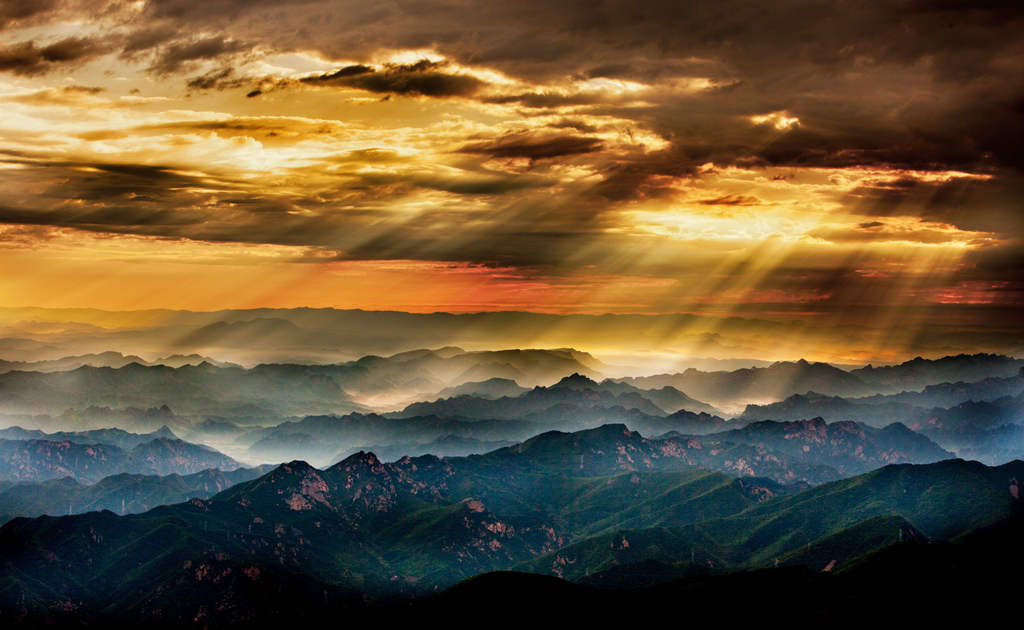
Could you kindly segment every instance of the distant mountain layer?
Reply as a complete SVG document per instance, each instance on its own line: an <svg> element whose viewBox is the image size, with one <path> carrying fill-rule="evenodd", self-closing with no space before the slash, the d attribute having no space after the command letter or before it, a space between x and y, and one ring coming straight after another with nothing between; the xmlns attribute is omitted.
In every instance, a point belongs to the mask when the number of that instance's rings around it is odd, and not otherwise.
<svg viewBox="0 0 1024 630"><path fill-rule="evenodd" d="M929 385L1016 377L1024 366L1024 360L997 355L977 354L942 358L937 360L915 359L899 365L876 368L869 366L848 372L825 363L791 362L778 362L766 367L757 367L726 372L704 372L693 369L680 373L616 379L645 389L672 386L692 396L716 404L783 399L792 395L813 392L828 396L861 397L923 389Z"/></svg>
<svg viewBox="0 0 1024 630"><path fill-rule="evenodd" d="M876 426L899 421L917 432L927 436L943 447L962 457L995 464L1024 456L1024 378L1017 376L1009 378L988 379L971 384L962 383L930 387L923 392L910 395L881 396L862 399L849 399L812 394L792 396L781 402L763 406L749 405L741 417L748 421L760 418L794 419L816 414L829 420L852 420ZM891 400L920 398L924 403L965 399L948 407L926 407ZM929 392L940 392L936 397ZM1008 391L1014 395L1002 395Z"/></svg>
<svg viewBox="0 0 1024 630"><path fill-rule="evenodd" d="M763 405L749 404L740 417L747 420L773 419L778 420L790 420L810 417L818 415L830 420L849 419L875 424L887 424L893 421L912 422L927 418L932 409L950 407L969 401L992 401L1008 396L1017 396L1024 392L1024 372L1008 377L993 377L974 382L950 382L927 386L921 391L853 398L826 395L812 391L805 394L795 394L779 402Z"/></svg>
<svg viewBox="0 0 1024 630"><path fill-rule="evenodd" d="M358 453L323 471L295 461L213 496L123 517L105 511L59 518L17 519L0 528L0 611L30 613L65 610L81 618L99 614L170 623L203 619L206 623L240 622L266 607L300 610L430 592L481 572L516 567L573 578L648 561L709 570L804 562L817 570L825 558L833 567L898 541L929 537L950 538L1009 516L1021 504L1019 481L1024 475L1024 461L994 468L955 459L928 465L898 465L800 492L761 478L738 479L689 467L678 440L646 440L618 425L572 434L551 433L485 455L443 459L427 456L384 463L370 453Z"/></svg>
<svg viewBox="0 0 1024 630"><path fill-rule="evenodd" d="M810 420L787 422L762 421L736 429L707 435L700 439L707 449L717 446L742 444L764 449L769 452L784 455L799 461L830 467L843 477L861 474L888 464L909 463L929 463L951 458L954 454L943 449L927 437L913 431L901 424L895 423L880 429L849 421L828 423L820 417Z"/></svg>
<svg viewBox="0 0 1024 630"><path fill-rule="evenodd" d="M544 430L541 425L526 421L447 419L430 416L406 418L391 418L373 414L350 414L343 416L311 416L264 429L255 430L249 436L248 457L256 461L278 462L301 458L325 464L336 461L340 454L348 454L370 445L387 445L394 448L432 442L446 437L483 442L519 441Z"/></svg>
<svg viewBox="0 0 1024 630"><path fill-rule="evenodd" d="M796 362L778 362L763 368L749 368L726 372L702 372L691 368L682 373L615 379L647 390L670 385L699 399L716 404L747 400L778 400L793 394L813 391L838 395L868 395L876 392L877 388L869 386L855 375L825 363L809 363L803 360Z"/></svg>
<svg viewBox="0 0 1024 630"><path fill-rule="evenodd" d="M407 352L387 357L366 356L356 361L334 365L267 364L248 369L204 363L175 367L148 365L135 362L115 367L82 367L62 372L9 371L0 375L0 412L11 414L59 414L67 409L94 406L147 408L168 405L184 415L246 415L281 416L317 413L344 413L367 409L352 396L408 396L431 393L465 382L467 372L487 379L501 374L490 374L491 367L511 366L522 383L551 383L572 372L597 375L602 364L588 354L569 349L474 352L446 348Z"/></svg>
<svg viewBox="0 0 1024 630"><path fill-rule="evenodd" d="M513 379L497 377L493 377L486 380L465 382L457 386L444 388L437 395L438 399L466 396L472 396L481 398L494 399L505 397L515 397L530 390L522 387Z"/></svg>
<svg viewBox="0 0 1024 630"><path fill-rule="evenodd" d="M719 410L701 401L694 399L670 385L655 389L641 389L628 384L609 379L604 380L598 383L580 374L573 374L564 378L554 385L553 388L565 388L577 391L588 391L605 392L615 395L639 395L649 400L666 413L674 413L678 411L688 411L694 413L706 413L712 415L723 415Z"/></svg>
<svg viewBox="0 0 1024 630"><path fill-rule="evenodd" d="M507 395L499 397L471 395L461 395L429 402L421 402L410 405L400 412L390 415L397 417L428 416L476 418L483 419L523 419L532 414L537 414L557 406L566 405L582 408L609 408L620 407L654 416L683 410L698 413L713 413L717 410L670 387L649 391L613 381L598 383L583 375L574 372L549 387L539 387L511 396Z"/></svg>
<svg viewBox="0 0 1024 630"><path fill-rule="evenodd" d="M161 505L181 502L196 497L205 499L233 485L256 478L268 472L271 466L255 467L228 471L212 469L186 475L173 474L162 476L123 473L106 477L91 485L84 484L70 477L33 482L0 482L0 525L16 517L76 514L106 509L121 514L143 512Z"/></svg>
<svg viewBox="0 0 1024 630"><path fill-rule="evenodd" d="M499 442L521 440L541 432L543 426L558 426L564 431L580 431L609 422L621 422L631 440L648 450L668 443L684 465L700 467L732 475L768 477L786 483L823 483L892 463L929 463L954 456L924 436L897 424L879 430L853 421L829 424L822 420L779 423L765 422L748 425L711 416L680 412L667 416L648 416L635 410L574 407L566 404L527 416L528 420L483 420L418 416L403 419L360 415L311 417L255 432L260 437L248 449L249 458L265 461L280 461L298 453L327 464L368 445L382 444L387 458L428 453L458 455L484 452L500 446ZM556 431L543 435L566 435ZM663 436L653 440L641 436ZM652 452L643 457L659 457Z"/></svg>
<svg viewBox="0 0 1024 630"><path fill-rule="evenodd" d="M10 413L59 413L67 409L91 406L127 407L145 407L173 405L177 412L191 414L220 413L255 407L270 413L285 413L293 411L348 411L359 408L332 377L312 372L303 366L263 366L250 370L217 367L209 364L172 368L164 366L145 366L134 363L117 369L84 367L68 372L45 373L33 372L10 372L0 375L0 410Z"/></svg>
<svg viewBox="0 0 1024 630"><path fill-rule="evenodd" d="M241 367L228 362L221 362L198 354L184 355L171 355L150 361L134 355L125 355L118 352L108 351L106 352L64 357L56 359L33 361L9 361L0 359L0 373L12 371L53 372L74 370L84 366L120 368L133 363L149 366L161 365L175 368L187 365L197 365L206 363L220 367Z"/></svg>
<svg viewBox="0 0 1024 630"><path fill-rule="evenodd" d="M528 415L540 413L559 405L567 405L586 408L604 408L621 407L625 409L634 409L649 415L663 415L663 411L648 399L636 393L614 394L608 392L588 390L584 391L558 387L539 387L514 398L506 397L494 399L465 396L441 400L431 403L415 403L392 415L398 417L430 416L509 420L522 419Z"/></svg>
<svg viewBox="0 0 1024 630"><path fill-rule="evenodd" d="M241 467L237 462L213 449L175 439L161 437L137 444L129 450L110 444L32 439L28 440L0 439L0 481L37 481L70 477L88 483L97 482L104 477L120 473L165 475L172 474L190 474L209 469L233 470Z"/></svg>
<svg viewBox="0 0 1024 630"><path fill-rule="evenodd" d="M81 431L66 431L47 433L40 430L27 430L17 426L0 429L0 440L43 440L57 442L66 441L81 444L99 444L112 445L126 450L130 450L144 443L157 439L177 440L179 439L166 425L155 431L147 433L134 433L115 428L98 429Z"/></svg>
<svg viewBox="0 0 1024 630"><path fill-rule="evenodd" d="M151 409L168 406L184 417L270 418L364 411L369 407L390 408L409 400L434 400L407 406L400 414L496 419L521 418L562 403L582 408L619 406L654 416L683 411L721 416L715 405L781 400L794 395L842 396L856 404L931 406L950 406L978 396L986 400L1021 391L1020 360L990 355L951 357L934 361L918 360L896 367L848 372L824 363L781 362L765 367L722 372L688 371L647 377L594 381L607 366L588 354L570 349L467 352L457 348L403 352L389 357L367 356L355 361L333 365L267 364L248 369L204 363L174 367L130 363L116 368L86 366L63 372L0 372L0 412L9 415L46 414L56 417L70 410L92 407ZM966 384L960 381L926 383L921 392L902 392L903 387L946 376L957 365L963 365L967 374L988 374L982 379ZM580 392L595 392L599 398L581 402ZM759 418L757 407L748 407L744 417ZM187 363L192 357L171 357L171 363ZM827 414L807 412L799 417ZM523 393L520 385L534 387ZM70 428L54 423L53 428Z"/></svg>
<svg viewBox="0 0 1024 630"><path fill-rule="evenodd" d="M384 461L394 461L407 457L416 457L426 455L434 455L442 457L460 457L464 456L482 454L513 445L515 441L507 440L497 440L487 441L450 435L446 435L425 443L403 443L374 446L370 445L365 448L377 455ZM330 463L334 464L364 449L347 449L336 455Z"/></svg>
<svg viewBox="0 0 1024 630"><path fill-rule="evenodd" d="M974 382L990 378L1009 377L1018 375L1024 367L1024 360L1006 356L982 353L970 355L963 354L932 360L919 357L898 365L875 367L870 365L850 372L865 383L894 392L922 389L928 385L939 383Z"/></svg>
<svg viewBox="0 0 1024 630"><path fill-rule="evenodd" d="M130 406L119 408L92 405L82 408L70 408L52 415L31 413L19 414L3 414L3 419L9 427L23 427L27 430L55 433L67 432L72 433L94 430L106 430L112 427L135 433L150 433L167 427L172 431L187 433L194 425L189 417L179 416L166 405L154 406L143 408Z"/></svg>
<svg viewBox="0 0 1024 630"><path fill-rule="evenodd" d="M705 434L743 425L713 416L682 411L666 416L651 416L635 410L621 407L580 407L569 404L558 404L539 412L527 414L523 420L486 420L460 417L416 416L405 418L387 417L374 414L351 414L343 416L312 416L266 428L231 431L236 443L247 446L247 457L255 461L278 462L302 458L323 466L337 461L339 455L368 449L383 448L386 454L420 454L421 445L433 444L436 449L428 452L439 455L458 455L481 451L460 452L461 446L453 449L456 441L470 441L479 445L520 441L554 428L565 431L575 431L618 422L651 437L673 431L689 434ZM208 437L218 432L196 431Z"/></svg>

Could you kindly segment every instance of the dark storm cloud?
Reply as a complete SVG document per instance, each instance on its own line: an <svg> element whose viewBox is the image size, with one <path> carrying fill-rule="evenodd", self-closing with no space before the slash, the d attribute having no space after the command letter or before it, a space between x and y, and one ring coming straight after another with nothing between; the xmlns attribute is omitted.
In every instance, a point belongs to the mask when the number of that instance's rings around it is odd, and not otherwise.
<svg viewBox="0 0 1024 630"><path fill-rule="evenodd" d="M58 6L58 0L4 0L0 5L0 28L10 24L50 12Z"/></svg>
<svg viewBox="0 0 1024 630"><path fill-rule="evenodd" d="M591 192L596 197L612 203L629 200L659 198L676 192L671 186L671 180L693 176L701 164L708 162L712 154L709 150L699 147L685 147L677 145L661 151L656 151L629 159L618 160L605 169L603 180L594 186Z"/></svg>
<svg viewBox="0 0 1024 630"><path fill-rule="evenodd" d="M379 71L364 65L352 65L341 68L335 71L301 79L300 83L326 87L347 87L373 92L417 96L440 97L471 96L484 86L483 82L473 76L444 72L444 63L422 60L413 64L387 64Z"/></svg>
<svg viewBox="0 0 1024 630"><path fill-rule="evenodd" d="M213 20L237 18L249 11L267 8L286 7L290 9L299 9L305 6L326 4L318 0L205 0L197 2L196 0L156 0L147 2L145 10L148 15L157 18L167 18L197 20Z"/></svg>
<svg viewBox="0 0 1024 630"><path fill-rule="evenodd" d="M738 195L734 194L719 197L699 200L696 203L709 206L754 206L762 204L761 200L756 197L747 195Z"/></svg>
<svg viewBox="0 0 1024 630"><path fill-rule="evenodd" d="M181 41L175 41L158 49L150 70L158 74L167 74L179 71L185 67L189 62L217 59L251 49L251 45L222 35L214 36Z"/></svg>
<svg viewBox="0 0 1024 630"><path fill-rule="evenodd" d="M497 138L466 144L457 150L462 153L481 154L497 158L527 158L533 160L549 159L601 151L604 143L598 138L589 136L538 134L524 132L507 134Z"/></svg>
<svg viewBox="0 0 1024 630"><path fill-rule="evenodd" d="M556 129L573 129L580 132L587 133L594 133L598 131L598 127L594 125L581 120L563 119L549 124L548 127Z"/></svg>
<svg viewBox="0 0 1024 630"><path fill-rule="evenodd" d="M729 139L736 118L782 110L800 118L800 126L769 140L754 134L738 139L735 151L719 150L715 158L723 163L843 167L864 164L937 169L985 164L1024 169L1021 122L1024 85L1018 70L1024 60L1024 11L1019 3L906 0L838 4L824 0L783 0L771 3L707 0L634 2L629 0L501 3L457 0L388 4L349 0L208 0L163 0L146 3L142 13L122 22L131 28L122 47L125 55L154 54L153 71L173 73L192 60L224 58L258 46L267 51L314 50L329 59L369 59L382 49L432 48L463 64L491 66L530 83L603 76L651 83L648 109L631 114L674 142L677 153L698 153L694 138ZM304 80L309 84L341 85L383 94L474 97L541 110L563 106L614 107L606 94L528 90L510 94L483 93L479 79L440 68L354 66ZM668 87L678 77L703 77L717 82L702 95L682 99ZM715 110L699 102L727 90L729 106ZM219 32L203 40L179 41L181 32ZM106 2L78 2L73 5L113 11ZM15 59L12 63L40 72L47 66ZM21 1L10 10L19 14L32 10ZM250 95L258 96L267 87L255 87Z"/></svg>
<svg viewBox="0 0 1024 630"><path fill-rule="evenodd" d="M251 197L241 200L233 197L240 191L232 182L217 182L208 177L185 174L163 166L132 164L49 162L13 157L6 161L22 165L4 184L4 202L0 208L0 222L4 223L66 227L104 233L131 234L176 238L182 237L245 242L274 242L278 240L271 231L256 232L251 229L260 222L251 217L269 211L284 214L292 207L283 206L273 199L263 200ZM256 236L255 240L248 238L250 233Z"/></svg>
<svg viewBox="0 0 1024 630"><path fill-rule="evenodd" d="M208 72L202 75L196 76L190 79L186 83L186 87L191 90L220 90L240 87L248 82L241 78L235 77L233 68L225 67Z"/></svg>
<svg viewBox="0 0 1024 630"><path fill-rule="evenodd" d="M302 82L313 84L324 83L330 83L338 80L370 73L375 72L372 67L360 64L356 64L343 67L335 71L302 79Z"/></svg>
<svg viewBox="0 0 1024 630"><path fill-rule="evenodd" d="M542 109L605 104L612 100L600 93L579 93L571 94L536 92L525 92L516 94L498 95L485 98L484 102L501 105L519 105L523 107L535 109Z"/></svg>
<svg viewBox="0 0 1024 630"><path fill-rule="evenodd" d="M787 0L770 4L705 0L683 3L666 0L638 3L625 0L612 0L598 4L582 0L554 3L532 0L510 3L444 1L387 5L354 1L292 2L213 0L206 2L176 1L149 2L145 13L152 20L171 18L186 23L233 23L244 30L296 46L299 39L337 57L379 47L418 47L435 45L462 59L499 65L525 75L589 74L593 76L637 76L636 68L710 60L740 68L772 68L780 60L836 67L858 60L866 64L915 61L927 56L941 62L934 70L950 77L980 63L974 52L1007 44L992 39L993 29L1009 35L1021 11L1016 3L882 2L837 5L827 1ZM983 68L994 60L982 54Z"/></svg>
<svg viewBox="0 0 1024 630"><path fill-rule="evenodd" d="M1024 11L1018 2L888 1L857 3L803 0L756 3L736 1L526 0L519 2L454 1L382 3L360 1L164 0L148 2L141 14L124 23L123 55L152 64L153 72L182 75L193 90L234 87L230 60L252 50L314 52L329 60L374 60L387 50L432 48L461 65L494 68L522 82L513 88L491 85L439 63L378 66L356 64L300 80L269 81L249 94L295 86L358 89L378 94L470 98L543 120L533 132L464 140L461 159L524 158L551 164L559 158L588 161L596 175L565 194L513 200L515 190L543 189L542 181L518 189L513 176L494 175L451 178L422 174L409 178L351 173L333 189L286 201L230 186L211 197L208 182L178 182L170 171L142 174L104 171L106 179L126 179L132 185L110 185L71 169L63 175L91 202L113 206L144 198L157 218L169 207L190 213L180 225L162 218L154 224L109 209L88 219L109 229L195 237L258 242L331 244L353 257L399 257L569 265L560 258L612 237L600 233L617 204L678 194L678 180L699 176L701 165L903 169L914 171L956 170L993 175L988 182L963 178L929 182L909 177L865 184L842 200L845 209L865 217L860 232L883 232L887 223L870 219L908 216L988 232L1019 247L1024 164L1024 40ZM421 188L457 194L502 197L471 221L452 209L388 222L381 205ZM0 70L36 75L88 57L88 50L41 54L47 44L16 44L0 51ZM843 285L863 289L854 259L837 272L807 272L810 262L793 259L789 276L780 272L779 286L841 292ZM626 151L596 137L600 115L628 121L665 139L667 148ZM971 254L976 274L1007 274L1021 268L1011 246L998 245ZM649 89L623 95L572 88L571 81L596 77L644 82ZM222 135L250 135L266 143L312 130L256 128L250 120L238 129L208 129ZM751 117L777 113L800 120L790 127L751 123ZM710 193L702 202L711 205L743 205L745 196ZM336 163L394 159L385 154L336 157ZM52 190L54 202L83 226L82 216ZM215 70L194 77L193 61L215 62ZM694 78L711 80L704 90L686 82ZM274 222L252 218L274 212ZM217 33L188 39L183 33ZM457 226L465 236L449 237Z"/></svg>
<svg viewBox="0 0 1024 630"><path fill-rule="evenodd" d="M965 264L968 277L975 280L1004 281L1017 283L1018 286L1024 286L1024 240L1024 236L1015 239L1009 240L996 246L970 252L966 257Z"/></svg>
<svg viewBox="0 0 1024 630"><path fill-rule="evenodd" d="M1024 215L1021 211L1021 196L1024 189L1024 176L1014 173L1002 172L990 179L980 179L968 177L952 177L946 180L932 181L921 181L905 178L877 182L856 188L843 200L844 206L854 213L871 217L914 216L930 221L951 224L961 229L1024 237Z"/></svg>
<svg viewBox="0 0 1024 630"><path fill-rule="evenodd" d="M538 226L529 215L496 223L480 222L470 228L462 211L439 209L394 223L386 220L395 213L379 202L391 202L417 190L435 190L466 196L500 196L517 191L553 185L545 177L524 175L512 176L467 173L460 175L363 173L354 162L352 171L332 171L345 185L336 191L323 191L314 195L253 195L244 182L183 173L171 168L152 165L42 161L26 156L9 155L4 161L22 166L0 184L0 223L68 227L96 232L216 241L318 246L346 251L345 257L381 259L401 253L413 258L494 262L497 258L514 256L519 264L535 258L529 246L537 237L529 232ZM492 241L510 229L521 232L496 251ZM465 238L454 238L446 225L460 223ZM410 229L423 238L409 238Z"/></svg>
<svg viewBox="0 0 1024 630"><path fill-rule="evenodd" d="M385 190L389 195L397 197L416 188L435 190L470 196L502 195L507 193L550 186L553 182L541 177L498 175L468 175L457 177L446 177L431 175L387 174L367 174L356 171L349 174L351 179L345 187L350 190L361 190L372 194L374 191Z"/></svg>
<svg viewBox="0 0 1024 630"><path fill-rule="evenodd" d="M125 39L122 46L122 55L130 59L140 54L151 50L176 38L179 30L169 25L155 27L143 28L131 32Z"/></svg>
<svg viewBox="0 0 1024 630"><path fill-rule="evenodd" d="M252 117L240 116L222 120L181 121L143 125L117 130L90 131L77 134L79 138L87 140L105 140L119 138L141 137L156 134L202 133L214 132L223 137L252 137L266 144L286 143L318 136L328 136L338 132L343 126L325 121L288 118L277 118L272 116ZM214 71L209 78L217 79L222 71ZM207 75L198 78L200 82L206 81ZM372 154L373 150L367 150L367 154Z"/></svg>
<svg viewBox="0 0 1024 630"><path fill-rule="evenodd" d="M69 37L53 43L41 46L32 41L27 41L0 48L0 72L5 71L28 76L39 75L59 69L75 66L112 50L110 40L79 37Z"/></svg>

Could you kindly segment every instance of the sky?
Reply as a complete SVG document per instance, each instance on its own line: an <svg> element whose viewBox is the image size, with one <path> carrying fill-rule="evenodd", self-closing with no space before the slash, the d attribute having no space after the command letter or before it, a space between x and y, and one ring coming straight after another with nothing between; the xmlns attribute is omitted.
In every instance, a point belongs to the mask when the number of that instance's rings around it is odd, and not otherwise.
<svg viewBox="0 0 1024 630"><path fill-rule="evenodd" d="M2 0L0 12L0 306L193 309L321 307L460 312L514 310L564 314L679 313L811 321L855 332L859 327L900 328L907 340L924 327L1018 334L1024 300L1024 37L1024 11L1017 2L905 1L854 2L626 1L553 2L278 0Z"/></svg>

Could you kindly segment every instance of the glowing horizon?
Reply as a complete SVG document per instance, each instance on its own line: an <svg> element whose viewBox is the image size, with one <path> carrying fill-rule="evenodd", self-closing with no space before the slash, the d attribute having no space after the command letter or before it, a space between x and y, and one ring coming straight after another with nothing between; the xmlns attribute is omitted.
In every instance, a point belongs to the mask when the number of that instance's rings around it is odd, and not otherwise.
<svg viewBox="0 0 1024 630"><path fill-rule="evenodd" d="M949 348L991 348L1001 334L1017 348L1024 283L1019 97L1020 15L1000 8L851 7L838 23L796 3L715 11L703 5L609 3L583 10L539 4L531 9L439 2L419 13L327 0L292 2L57 0L13 3L0 12L0 263L0 307L213 310L299 307L460 313L507 310L560 314L696 314L724 320L736 316L797 323L820 332L762 336L763 356L790 355L803 337L812 356L913 356L925 337L955 327L971 333ZM779 33L793 33L801 46L779 47ZM955 35L939 27L949 21L964 25ZM718 334L719 323L686 334Z"/></svg>

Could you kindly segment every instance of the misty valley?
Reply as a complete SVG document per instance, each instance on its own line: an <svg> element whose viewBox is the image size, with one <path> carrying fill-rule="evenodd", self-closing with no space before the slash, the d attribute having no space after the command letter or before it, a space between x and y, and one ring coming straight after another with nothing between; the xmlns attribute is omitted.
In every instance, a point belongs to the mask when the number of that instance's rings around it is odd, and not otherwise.
<svg viewBox="0 0 1024 630"><path fill-rule="evenodd" d="M366 618L395 621L441 617L455 610L478 611L521 597L578 619L608 620L636 606L665 607L680 599L694 619L746 619L753 609L728 609L730 592L770 606L792 590L812 592L819 603L794 617L805 622L876 611L928 617L911 603L969 568L982 576L970 584L983 602L1003 594L998 566L1018 556L1024 467L1024 360L993 354L957 355L877 366L751 361L751 367L658 373L607 362L575 349L467 350L449 346L332 363L267 362L249 367L196 354L144 359L112 352L0 362L0 616L19 624L246 624L278 619ZM907 601L878 585L897 582Z"/></svg>

